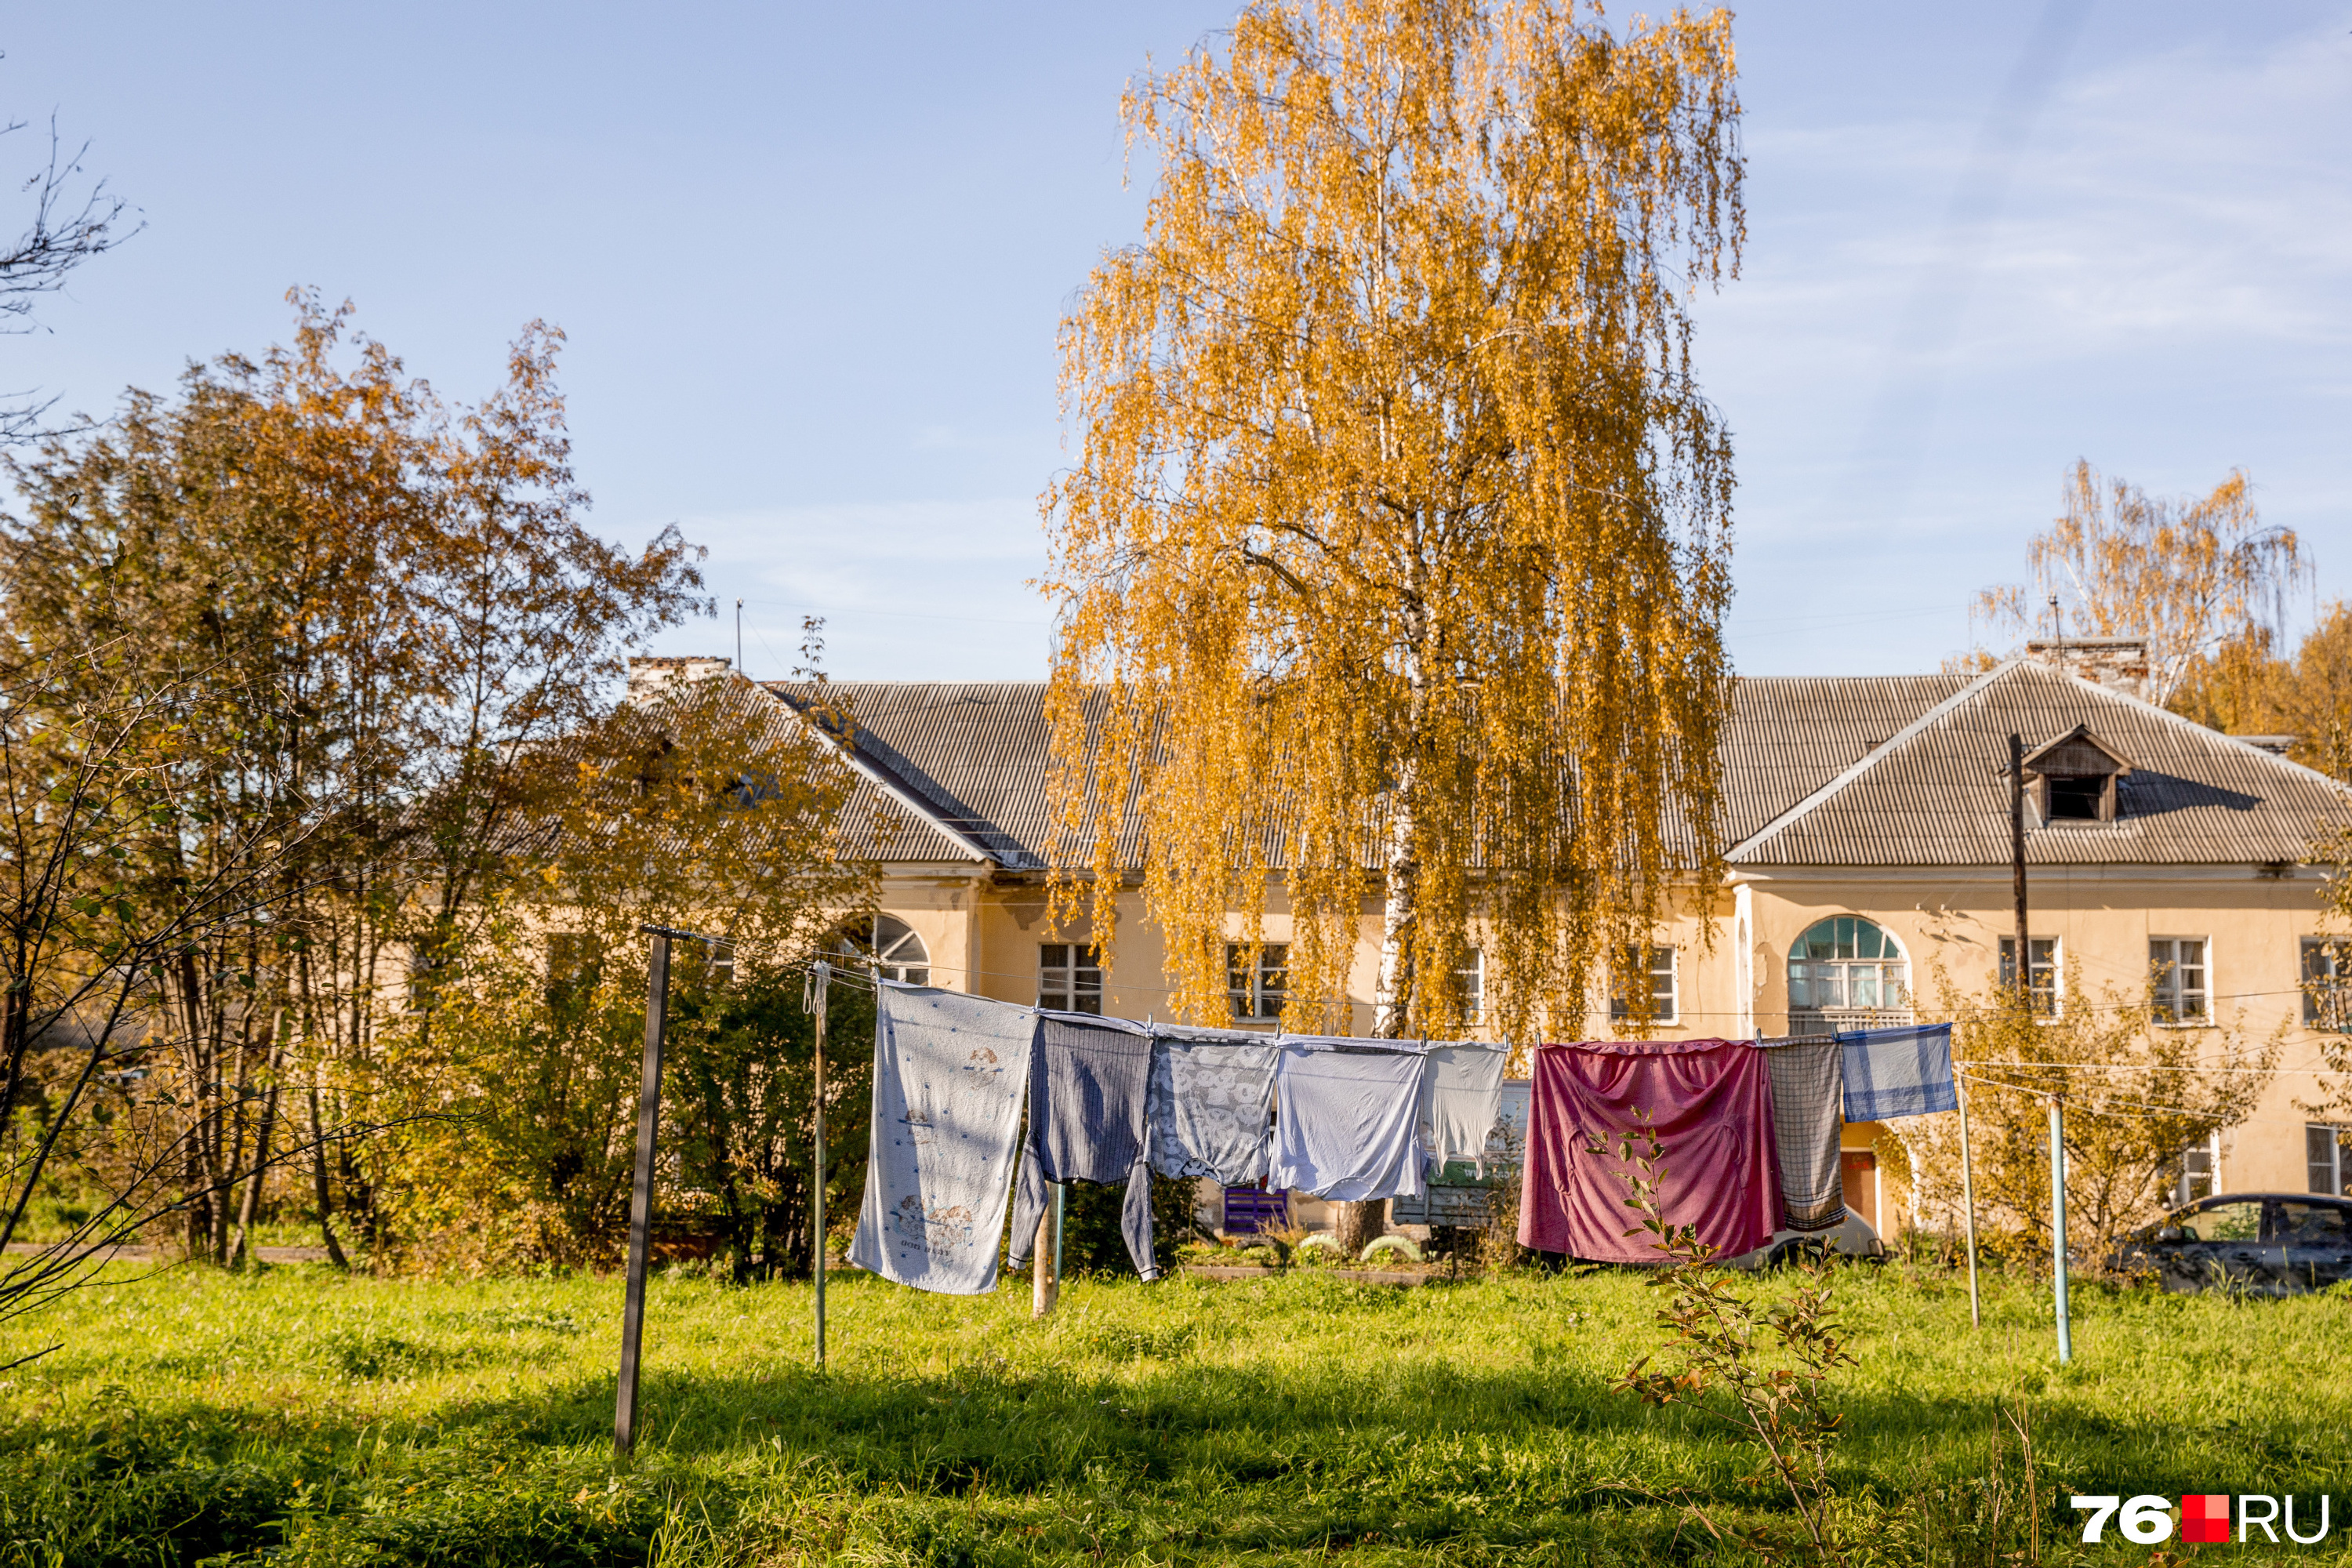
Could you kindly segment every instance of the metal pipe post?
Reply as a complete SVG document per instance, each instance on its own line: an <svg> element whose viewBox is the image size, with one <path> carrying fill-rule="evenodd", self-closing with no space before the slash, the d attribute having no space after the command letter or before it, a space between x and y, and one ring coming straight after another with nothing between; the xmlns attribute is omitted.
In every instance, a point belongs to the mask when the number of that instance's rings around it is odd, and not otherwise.
<svg viewBox="0 0 2352 1568"><path fill-rule="evenodd" d="M826 1017L831 964L821 961L813 964L815 1016L814 1061L813 1126L814 1162L811 1224L814 1296L814 1345L815 1364L822 1369L825 1363L826 1212L825 1208L826 1159L824 1117Z"/></svg>
<svg viewBox="0 0 2352 1568"><path fill-rule="evenodd" d="M659 1106L671 932L646 927L652 937L635 1174L632 1196L622 1345L617 1384L614 1441L616 1462L625 1467L633 1450L636 1414L655 1156Z"/></svg>
<svg viewBox="0 0 2352 1568"><path fill-rule="evenodd" d="M2065 1195L2065 1160L2063 1142L2063 1097L2052 1095L2049 1104L2049 1124L2053 1197L2053 1254L2058 1361L2063 1365L2072 1360L2071 1332L2068 1302L2068 1273Z"/></svg>
<svg viewBox="0 0 2352 1568"><path fill-rule="evenodd" d="M1052 1312L1057 1301L1059 1277L1055 1266L1053 1240L1048 1231L1052 1222L1050 1213L1041 1213L1033 1244L1033 1318L1042 1320Z"/></svg>
<svg viewBox="0 0 2352 1568"><path fill-rule="evenodd" d="M1968 1093L1963 1083L1957 1083L1960 1135L1962 1143L1964 1215L1970 1309L1972 1327L1980 1328L1981 1319L1972 1172L1972 1154L1968 1108Z"/></svg>

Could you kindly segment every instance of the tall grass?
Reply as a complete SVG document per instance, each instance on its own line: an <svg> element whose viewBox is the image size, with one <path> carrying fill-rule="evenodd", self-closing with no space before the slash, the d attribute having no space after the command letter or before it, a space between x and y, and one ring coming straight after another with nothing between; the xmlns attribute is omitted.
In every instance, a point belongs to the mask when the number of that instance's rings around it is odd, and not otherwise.
<svg viewBox="0 0 2352 1568"><path fill-rule="evenodd" d="M809 1290L667 1275L652 1285L638 1464L615 1475L608 1453L620 1289L612 1279L367 1280L288 1268L245 1279L191 1271L109 1280L0 1343L0 1362L59 1341L63 1348L0 1378L0 1565L142 1563L987 1563L1144 1562L1565 1563L1729 1561L1675 1500L1788 1538L1792 1521L1748 1454L1677 1410L1648 1410L1606 1384L1658 1341L1653 1295L1636 1277L1513 1275L1402 1291L1302 1274L1247 1283L1073 1281L1054 1320L1031 1322L1025 1289L971 1300L928 1297L856 1276L832 1286L829 1369L809 1366ZM2342 1374L2352 1300L2245 1302L2084 1289L2076 1296L2075 1364L2054 1367L2048 1301L2031 1283L1993 1280L1981 1333L1948 1278L1895 1268L1842 1276L1838 1294L1861 1358L1836 1393L1848 1416L1835 1476L1844 1534L1870 1562L2018 1562L2037 1531L2046 1562L2126 1560L2075 1546L2069 1492L2336 1491L2352 1482L2352 1381ZM2004 1410L2029 1422L2039 1506L2028 1510L2017 1429Z"/></svg>

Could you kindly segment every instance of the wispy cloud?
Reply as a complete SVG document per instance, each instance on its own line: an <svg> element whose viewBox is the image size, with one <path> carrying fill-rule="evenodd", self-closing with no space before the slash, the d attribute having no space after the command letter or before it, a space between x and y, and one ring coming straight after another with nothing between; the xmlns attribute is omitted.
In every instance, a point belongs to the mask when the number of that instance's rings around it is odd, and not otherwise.
<svg viewBox="0 0 2352 1568"><path fill-rule="evenodd" d="M2063 463L2079 454L2159 488L2202 488L2241 463L2253 466L2267 513L2302 528L2327 566L2347 540L2338 509L2352 482L2352 454L2336 435L2352 408L2352 192L2340 156L2352 139L2352 37L2334 20L2247 44L2116 48L2056 79L1994 208L1954 225L1980 130L1964 115L1926 113L1750 128L1755 230L1747 278L1702 310L1704 363L1741 439L1741 665L1757 669L1921 668L1966 641L1966 588L2021 574L2024 536L2051 512ZM1791 635L1756 617L1832 610L1860 583L1911 599L1917 584L1949 584L1948 610L1855 634ZM1949 317L1923 332L1915 318L1922 303Z"/></svg>
<svg viewBox="0 0 2352 1568"><path fill-rule="evenodd" d="M731 652L736 598L743 602L746 669L763 679L785 674L805 616L824 617L829 667L843 675L873 679L1026 679L1043 675L1050 620L1044 599L1026 584L1044 564L1044 543L1033 500L1007 498L980 500L865 501L730 512L681 519L687 536L710 549L705 574L720 610L719 626L704 622L667 635L667 651Z"/></svg>

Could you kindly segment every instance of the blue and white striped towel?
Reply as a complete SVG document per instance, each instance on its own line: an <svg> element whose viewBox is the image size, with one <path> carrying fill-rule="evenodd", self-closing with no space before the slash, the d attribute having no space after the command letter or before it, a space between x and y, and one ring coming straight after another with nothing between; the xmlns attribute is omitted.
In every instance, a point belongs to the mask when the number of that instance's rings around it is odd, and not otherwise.
<svg viewBox="0 0 2352 1568"><path fill-rule="evenodd" d="M1843 1053L1844 1121L1850 1122L1874 1121L1958 1110L1950 1050L1951 1024L1843 1032L1835 1037Z"/></svg>

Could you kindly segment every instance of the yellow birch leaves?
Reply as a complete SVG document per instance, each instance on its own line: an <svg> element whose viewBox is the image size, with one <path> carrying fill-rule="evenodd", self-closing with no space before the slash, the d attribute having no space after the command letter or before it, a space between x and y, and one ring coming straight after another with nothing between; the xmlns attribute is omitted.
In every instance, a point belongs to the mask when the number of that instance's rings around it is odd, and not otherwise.
<svg viewBox="0 0 2352 1568"><path fill-rule="evenodd" d="M1507 1031L1580 1024L1596 966L1645 942L1676 885L1710 884L1720 868L1716 757L1728 681L1719 627L1728 592L1728 433L1692 380L1687 293L1733 269L1742 232L1734 58L1727 13L1609 29L1596 10L1535 0L1270 0L1245 8L1230 35L1129 88L1125 118L1158 179L1142 241L1103 258L1063 328L1063 375L1076 462L1045 499L1061 617L1051 699L1067 912L1083 901L1106 942L1123 871L1139 861L1185 1014L1222 1014L1233 910L1245 942L1261 931L1270 872L1286 873L1296 1026L1339 1024L1370 895L1411 879L1403 1007L1415 1032L1458 1026L1462 998L1442 983L1479 945L1496 1019Z"/></svg>

